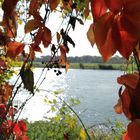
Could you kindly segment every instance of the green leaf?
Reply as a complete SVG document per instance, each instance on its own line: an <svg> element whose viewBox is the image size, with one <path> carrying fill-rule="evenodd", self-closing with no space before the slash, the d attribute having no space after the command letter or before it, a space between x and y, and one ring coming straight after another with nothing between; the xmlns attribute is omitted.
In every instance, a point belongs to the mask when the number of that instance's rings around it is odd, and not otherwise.
<svg viewBox="0 0 140 140"><path fill-rule="evenodd" d="M32 68L28 67L23 66L20 72L20 74L22 81L24 85L24 88L31 92L32 93L34 93L34 74L31 69Z"/></svg>

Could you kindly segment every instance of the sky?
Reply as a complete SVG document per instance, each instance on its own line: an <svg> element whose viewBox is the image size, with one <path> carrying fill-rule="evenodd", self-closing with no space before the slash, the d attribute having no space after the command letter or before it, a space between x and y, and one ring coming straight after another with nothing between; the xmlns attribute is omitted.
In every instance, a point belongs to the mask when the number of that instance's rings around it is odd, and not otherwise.
<svg viewBox="0 0 140 140"><path fill-rule="evenodd" d="M93 48L87 38L87 35L86 35L89 28L93 21L94 20L86 20L84 23L84 25L81 25L77 20L76 25L74 32L72 28L71 31L70 29L69 36L72 38L76 45L75 44L75 48L73 48L73 46L69 44L70 52L69 50L68 56L80 56L87 55L96 56L94 55L98 56L100 55L97 49L96 45L95 44ZM61 29L61 26L60 26L62 22L61 14L58 14L54 13L49 19L46 26L51 29L53 38L55 40L54 43L56 40L56 36L54 36L55 32ZM48 50L42 48L43 50L43 55L45 55L49 53ZM63 26L65 27L65 23L67 26L67 22L63 22ZM38 55L40 55L39 53Z"/></svg>
<svg viewBox="0 0 140 140"><path fill-rule="evenodd" d="M100 56L100 55L97 49L96 45L95 44L93 48L87 38L87 32L91 24L92 24L93 20L86 20L84 23L84 25L81 25L77 20L76 22L76 26L74 32L72 28L71 29L69 33L69 35L75 43L75 48L70 44L68 45L70 49L69 54L68 52L67 56L80 56L87 55L96 56ZM67 24L67 21L64 21L62 25L62 23L63 19L61 17L62 15L58 13L52 13L52 14L49 18L49 19L46 24L47 27L51 30L54 44L56 44L56 32L61 30L62 26L63 27L65 28ZM43 55L50 55L50 50L48 47L47 49L42 46L41 47L43 53L36 53L36 56L39 57ZM23 35L21 34L24 34L24 26L22 25L18 27L18 34L20 37L18 38L22 38ZM25 42L29 43L28 34L26 38L25 37ZM41 12L44 18L45 11L44 13L42 9L42 12Z"/></svg>
<svg viewBox="0 0 140 140"><path fill-rule="evenodd" d="M94 20L86 20L85 22L84 20L84 25L79 24L79 23L77 20L75 30L71 29L69 33L69 37L70 36L76 44L74 49L72 45L69 45L70 50L67 56L81 56L86 55L97 56L101 56L98 50L96 45L93 46L93 48L87 38L87 32L89 28L93 21ZM48 22L47 20L46 26L51 30L54 42L55 44L56 42L56 37L55 35L57 31L61 31L59 30L63 27L65 28L67 24L67 21L63 22L63 25L62 22L63 20L61 16L62 16L61 13L55 12L56 13L51 13L51 17L50 15ZM50 55L50 50L48 47L47 49L42 46L41 47L43 53L36 53L36 56L39 57L43 55ZM24 26L22 25L20 25L18 29L18 33L20 36L24 36ZM41 14L43 18L45 13L44 9L43 7L41 10ZM29 36L28 34L25 40L28 44L28 40ZM3 12L0 8L0 15L4 14L3 13ZM2 20L2 16L0 16L0 20ZM118 52L117 55L119 54Z"/></svg>

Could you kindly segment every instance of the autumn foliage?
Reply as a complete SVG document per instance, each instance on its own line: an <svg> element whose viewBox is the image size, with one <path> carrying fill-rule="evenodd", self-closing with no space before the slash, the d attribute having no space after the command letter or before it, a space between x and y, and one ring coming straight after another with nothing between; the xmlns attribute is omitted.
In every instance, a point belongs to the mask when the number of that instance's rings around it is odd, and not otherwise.
<svg viewBox="0 0 140 140"><path fill-rule="evenodd" d="M123 112L127 118L131 121L125 134L122 134L124 140L138 140L140 137L140 41L140 0L82 0L84 1L76 0L3 0L1 3L1 8L3 11L3 15L0 24L0 48L3 52L0 56L0 135L1 135L0 139L7 139L11 138L18 140L27 140L26 132L27 130L26 123L22 120L18 120L17 113L22 110L23 106L15 108L13 104L14 99L19 90L22 86L29 91L32 97L39 87L38 83L40 79L35 83L34 80L34 75L31 68L35 57L36 52L42 52L42 47L50 50L51 57L49 62L47 61L43 69L58 68L65 67L66 71L69 69L69 61L66 54L70 51L70 46L75 47L75 44L73 40L69 35L69 31L71 28L74 30L77 22L84 25L83 18L87 19L91 12L93 18L93 22L89 28L87 33L87 37L92 46L96 43L98 49L104 60L105 61L109 60L117 51L127 60L132 56L135 58L138 70L136 72L128 73L118 77L117 81L121 86L119 93L119 99L114 108L116 112L120 114ZM19 78L18 78L16 83L12 85L8 82L10 78L5 78L11 69L11 65L9 65L9 59L16 60L22 59L23 63L18 76L21 77L22 82L18 85L17 85ZM62 18L67 20L67 26L58 30L54 36L52 33L52 29L48 28L47 22L50 16L56 12L60 12L62 14ZM23 37L19 39L18 36L18 26L22 26L24 29ZM46 13L42 16L41 8ZM26 35L30 39L26 42ZM53 42L54 37L56 38L56 43ZM24 49L28 47L28 51ZM20 21L22 25L19 24Z"/></svg>

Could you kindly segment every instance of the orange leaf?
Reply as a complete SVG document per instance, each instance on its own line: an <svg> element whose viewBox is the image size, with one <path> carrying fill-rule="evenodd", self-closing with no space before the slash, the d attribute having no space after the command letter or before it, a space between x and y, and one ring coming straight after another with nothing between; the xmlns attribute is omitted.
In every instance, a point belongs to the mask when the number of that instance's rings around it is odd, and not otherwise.
<svg viewBox="0 0 140 140"><path fill-rule="evenodd" d="M49 1L50 3L50 7L51 11L55 10L60 2L60 0L51 0Z"/></svg>
<svg viewBox="0 0 140 140"><path fill-rule="evenodd" d="M60 54L61 52L59 60L60 65L66 65L67 60L66 53L67 51L65 46L60 46Z"/></svg>
<svg viewBox="0 0 140 140"><path fill-rule="evenodd" d="M89 29L87 33L87 37L92 47L94 45L95 41L94 33L93 30L93 26L95 25L91 24Z"/></svg>
<svg viewBox="0 0 140 140"><path fill-rule="evenodd" d="M24 30L25 28L25 33L28 33L42 26L42 24L39 20L31 19L33 20L29 20L26 24Z"/></svg>
<svg viewBox="0 0 140 140"><path fill-rule="evenodd" d="M67 60L66 65L66 72L67 72L70 66L70 64L69 60Z"/></svg>
<svg viewBox="0 0 140 140"><path fill-rule="evenodd" d="M18 55L23 52L23 51L25 44L23 44L18 42L12 41L14 42L9 42L7 46L8 46L8 48L6 56L11 57L9 58L14 58Z"/></svg>
<svg viewBox="0 0 140 140"><path fill-rule="evenodd" d="M138 83L139 77L137 73L133 73L135 74L129 74L123 75L117 78L117 82L120 84L122 84L132 88L132 89L136 89Z"/></svg>
<svg viewBox="0 0 140 140"><path fill-rule="evenodd" d="M118 101L118 102L114 107L114 109L117 114L121 114L123 112L122 107L122 102L120 98Z"/></svg>
<svg viewBox="0 0 140 140"><path fill-rule="evenodd" d="M91 0L91 9L94 21L96 21L101 15L102 17L103 13L104 15L107 10L107 7L104 1L105 0Z"/></svg>
<svg viewBox="0 0 140 140"><path fill-rule="evenodd" d="M42 40L45 48L49 47L48 46L51 42L52 38L50 29L49 29L46 27L44 27L43 37Z"/></svg>

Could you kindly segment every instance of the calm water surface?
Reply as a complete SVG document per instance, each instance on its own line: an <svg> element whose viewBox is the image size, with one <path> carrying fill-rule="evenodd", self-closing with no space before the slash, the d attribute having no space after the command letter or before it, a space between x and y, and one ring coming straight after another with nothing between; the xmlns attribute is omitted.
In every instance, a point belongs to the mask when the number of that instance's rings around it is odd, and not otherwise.
<svg viewBox="0 0 140 140"><path fill-rule="evenodd" d="M109 119L113 120L116 118L120 120L124 120L123 116L116 115L114 112L113 108L114 104L116 104L118 97L117 93L118 93L119 86L116 82L116 78L122 74L124 73L122 71L106 70L69 70L67 74L66 74L64 70L63 71L62 75L58 76L51 70L47 74L46 78L44 82L41 86L40 88L44 90L51 91L56 91L61 89L65 91L60 95L66 100L68 101L71 97L74 97L80 99L81 103L80 105L74 108L86 125L93 126L91 125L96 124L104 122L106 118L111 118ZM44 102L44 98L47 94L50 98L55 98L48 92L39 92L30 100L23 111L22 115L24 118L28 118L30 120L40 120L45 116L49 117L53 115L54 115L54 113L50 114L46 114L50 107ZM28 93L27 95L26 91L22 91L17 97L14 102L18 102L22 101L27 98ZM35 80L37 80L42 70L41 68L37 68L34 70L35 74ZM13 78L12 82L16 79L14 78Z"/></svg>

